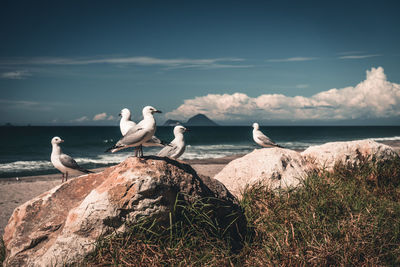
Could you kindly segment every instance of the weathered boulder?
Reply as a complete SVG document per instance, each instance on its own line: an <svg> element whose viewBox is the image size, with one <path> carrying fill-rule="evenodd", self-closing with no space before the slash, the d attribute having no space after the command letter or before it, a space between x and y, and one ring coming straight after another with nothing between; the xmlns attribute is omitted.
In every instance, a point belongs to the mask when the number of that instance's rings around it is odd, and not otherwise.
<svg viewBox="0 0 400 267"><path fill-rule="evenodd" d="M360 140L344 142L332 142L321 145L310 147L301 153L306 160L314 165L317 169L321 170L332 171L335 165L340 163L346 166L356 165L366 158L372 159L373 157L376 161L380 161L391 158L397 154L392 147L379 143L369 139L364 140Z"/></svg>
<svg viewBox="0 0 400 267"><path fill-rule="evenodd" d="M305 178L310 171L319 170L332 171L335 164L341 163L345 165L353 165L361 163L365 158L374 159L379 161L391 158L397 154L392 147L369 140L357 140L359 141L339 142L333 142L322 145L309 147L308 149L301 153L292 150L279 148L271 148L257 149L250 153L242 157L232 161L221 170L214 178L221 182L235 195L239 198L247 186L260 183L268 186L272 189L295 187L299 185L301 179Z"/></svg>
<svg viewBox="0 0 400 267"><path fill-rule="evenodd" d="M222 169L223 170L214 177L225 185L231 193L239 197L247 185L251 185L259 183L268 186L273 189L293 187L297 186L302 179L312 167L298 152L292 150L280 148L263 148L261 149L256 149L252 152L242 157L232 161Z"/></svg>
<svg viewBox="0 0 400 267"><path fill-rule="evenodd" d="M217 198L224 203L223 208L217 212L221 217L236 210L240 215L240 210L235 199L221 183L213 179L206 177L200 178L190 166L165 158L150 157L143 159L129 158L118 165L106 169L100 173L86 175L70 180L16 208L5 229L4 240L6 251L5 266L57 266L77 262L94 249L96 240L100 237L119 231L123 231L126 222L134 222L144 217L151 219L156 219L161 223L169 219L169 214L172 210L178 194L189 202L201 198ZM241 229L243 225L233 225L230 229ZM236 223L239 224L245 222L242 215Z"/></svg>

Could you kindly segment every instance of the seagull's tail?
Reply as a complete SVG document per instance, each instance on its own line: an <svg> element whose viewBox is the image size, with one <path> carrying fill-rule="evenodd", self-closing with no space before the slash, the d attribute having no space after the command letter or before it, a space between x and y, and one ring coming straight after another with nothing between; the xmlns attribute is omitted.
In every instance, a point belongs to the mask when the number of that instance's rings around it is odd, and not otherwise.
<svg viewBox="0 0 400 267"><path fill-rule="evenodd" d="M171 146L173 145L169 145L171 144L165 141L161 140L160 139L160 144L163 146Z"/></svg>
<svg viewBox="0 0 400 267"><path fill-rule="evenodd" d="M85 173L93 173L95 172L85 169L81 168L81 169L78 170Z"/></svg>
<svg viewBox="0 0 400 267"><path fill-rule="evenodd" d="M110 152L113 153L125 148L126 148L126 146L122 146L114 145L114 146L109 148L104 152L106 153Z"/></svg>
<svg viewBox="0 0 400 267"><path fill-rule="evenodd" d="M281 148L286 148L282 146L281 146L277 144L276 143L276 147Z"/></svg>

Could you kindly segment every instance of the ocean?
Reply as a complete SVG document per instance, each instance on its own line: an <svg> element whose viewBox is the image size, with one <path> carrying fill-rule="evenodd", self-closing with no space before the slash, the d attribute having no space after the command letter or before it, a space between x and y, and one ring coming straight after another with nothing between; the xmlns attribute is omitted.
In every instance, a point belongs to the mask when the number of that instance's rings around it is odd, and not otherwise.
<svg viewBox="0 0 400 267"><path fill-rule="evenodd" d="M68 126L62 127L28 126L24 127L0 127L0 178L18 177L35 175L50 174L59 172L50 163L51 146L50 142L53 136L58 136L66 141L62 145L63 152L70 155L82 166L89 169L117 164L133 154L133 149L126 149L113 154L103 152L108 148L112 146L121 136L118 126L106 127L90 127L80 126L72 127ZM400 140L400 126L265 126L260 129L274 141L287 148L294 149L304 149L310 146L333 141L346 141L370 138L377 141L383 141ZM229 126L201 127L190 127L190 132L185 133L187 148L181 159L195 159L216 158L230 155L247 153L257 148L252 139L252 127L246 126ZM158 126L156 136L165 141L173 140L173 127ZM160 148L144 148L144 155L155 155Z"/></svg>

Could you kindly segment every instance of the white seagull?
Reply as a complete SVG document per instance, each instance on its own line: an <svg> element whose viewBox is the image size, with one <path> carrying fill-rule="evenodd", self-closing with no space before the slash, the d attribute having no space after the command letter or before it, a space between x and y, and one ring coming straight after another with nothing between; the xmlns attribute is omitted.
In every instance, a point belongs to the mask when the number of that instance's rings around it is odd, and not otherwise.
<svg viewBox="0 0 400 267"><path fill-rule="evenodd" d="M174 127L174 134L175 138L174 139L169 145L164 147L157 155L157 156L164 157L168 157L176 159L182 155L184 153L186 145L185 144L184 137L183 133L189 130L182 126L179 125Z"/></svg>
<svg viewBox="0 0 400 267"><path fill-rule="evenodd" d="M277 144L268 137L262 133L259 129L259 124L257 123L253 123L253 138L255 142L259 145L263 147L276 147L283 148L283 147Z"/></svg>
<svg viewBox="0 0 400 267"><path fill-rule="evenodd" d="M120 129L122 136L125 136L126 134L131 128L136 126L135 122L131 120L131 113L129 109L125 108L123 109L122 109L119 115L120 117L121 115L120 125ZM155 136L152 136L152 138L142 145L146 147L155 146L161 146L161 147L165 146L163 142Z"/></svg>
<svg viewBox="0 0 400 267"><path fill-rule="evenodd" d="M62 182L64 182L64 176L66 182L68 178L68 174L72 172L93 173L93 172L85 169L79 166L73 158L63 153L59 144L65 142L59 137L53 137L51 141L52 146L51 161L54 167L58 169L62 174Z"/></svg>
<svg viewBox="0 0 400 267"><path fill-rule="evenodd" d="M143 120L141 121L133 127L129 129L125 135L112 147L105 152L111 152L113 153L122 149L130 147L137 147L136 156L139 152L139 157L143 156L142 145L152 138L156 130L156 124L155 120L153 116L154 113L163 113L151 106L147 106L142 110L143 116Z"/></svg>

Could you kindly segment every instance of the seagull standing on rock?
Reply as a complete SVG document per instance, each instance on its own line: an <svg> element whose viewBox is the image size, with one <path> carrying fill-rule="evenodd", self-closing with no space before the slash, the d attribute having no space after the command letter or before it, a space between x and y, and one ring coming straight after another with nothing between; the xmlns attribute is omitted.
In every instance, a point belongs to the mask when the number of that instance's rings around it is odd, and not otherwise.
<svg viewBox="0 0 400 267"><path fill-rule="evenodd" d="M174 135L175 137L173 141L167 146L162 149L157 155L157 156L164 157L168 157L176 159L182 155L184 153L186 145L185 144L183 132L190 131L184 127L180 125L174 127Z"/></svg>
<svg viewBox="0 0 400 267"><path fill-rule="evenodd" d="M262 133L259 129L259 124L257 123L253 123L253 138L255 142L259 145L263 147L276 147L283 148L283 147L277 144L268 137Z"/></svg>
<svg viewBox="0 0 400 267"><path fill-rule="evenodd" d="M113 147L109 148L106 152L111 152L113 153L122 149L130 147L136 147L135 156L143 157L142 145L149 141L153 137L156 130L156 124L155 120L153 116L154 113L163 113L151 106L144 107L142 112L143 114L143 120L134 126L129 129L126 133Z"/></svg>
<svg viewBox="0 0 400 267"><path fill-rule="evenodd" d="M65 142L59 137L54 137L51 141L52 146L51 161L54 167L58 169L62 174L62 182L64 182L64 176L66 182L68 178L68 174L72 172L93 173L93 172L85 169L79 166L73 158L63 153L59 144Z"/></svg>
<svg viewBox="0 0 400 267"><path fill-rule="evenodd" d="M131 128L136 126L135 122L131 120L131 113L129 109L125 108L123 109L122 109L119 115L120 117L121 115L120 125L120 129L122 136L125 136L127 133ZM151 139L142 145L146 147L155 146L161 146L161 147L165 146L163 142L155 136L153 135Z"/></svg>

